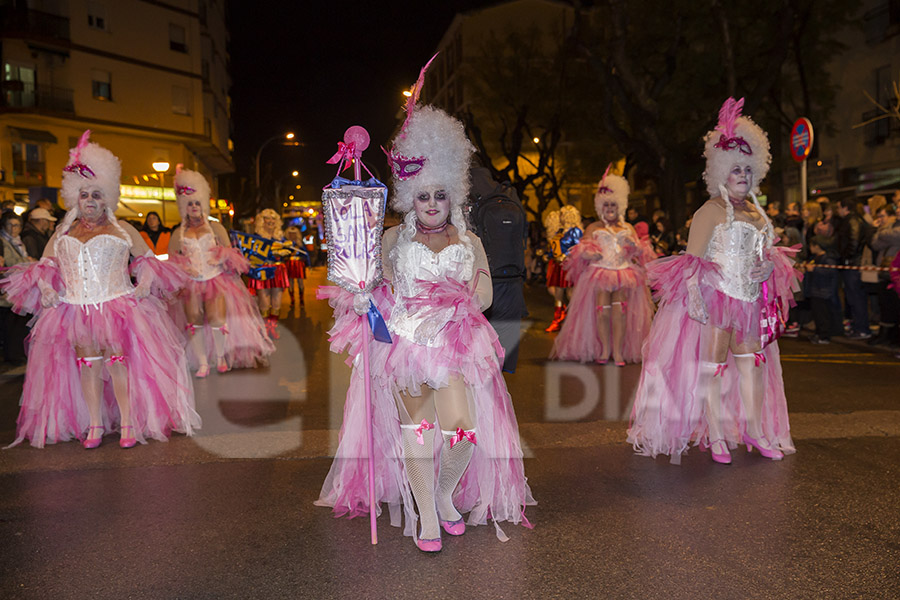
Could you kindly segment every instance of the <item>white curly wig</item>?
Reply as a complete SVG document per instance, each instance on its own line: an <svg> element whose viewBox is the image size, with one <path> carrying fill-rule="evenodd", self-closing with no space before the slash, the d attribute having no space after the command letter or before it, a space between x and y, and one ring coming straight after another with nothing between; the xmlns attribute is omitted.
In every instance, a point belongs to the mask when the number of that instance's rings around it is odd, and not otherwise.
<svg viewBox="0 0 900 600"><path fill-rule="evenodd" d="M196 171L181 168L181 164L177 166L174 182L177 204L182 220L187 218L186 212L187 202L192 199L200 199L204 217L209 217L210 213L210 204L211 190L208 182L204 176Z"/></svg>
<svg viewBox="0 0 900 600"><path fill-rule="evenodd" d="M272 239L280 240L284 238L283 227L283 222L281 216L274 210L270 208L267 208L258 213L254 224L255 232L256 234L264 237L268 237L264 230L263 218L266 216L273 216L276 220L275 233Z"/></svg>
<svg viewBox="0 0 900 600"><path fill-rule="evenodd" d="M579 210L575 206L569 205L565 205L560 210L560 217L561 225L564 230L568 230L574 227L581 229L583 229L582 216Z"/></svg>
<svg viewBox="0 0 900 600"><path fill-rule="evenodd" d="M546 233L549 237L557 234L561 226L560 211L554 210L545 214L542 221Z"/></svg>
<svg viewBox="0 0 900 600"><path fill-rule="evenodd" d="M611 200L617 204L618 210L618 215L620 220L624 219L628 204L628 199L630 192L630 187L627 179L619 175L606 173L598 184L598 188L594 198L594 204L597 214L602 218L601 206L604 201Z"/></svg>
<svg viewBox="0 0 900 600"><path fill-rule="evenodd" d="M391 149L391 154L414 158L424 158L425 162L415 174L403 179L393 172L394 196L391 203L394 210L406 214L413 210L413 201L417 191L428 188L445 190L449 196L451 207L451 221L458 227L455 212L462 218L461 208L467 200L470 186L469 169L471 158L475 150L466 136L463 124L440 109L432 106L416 107L406 126L394 140Z"/></svg>
<svg viewBox="0 0 900 600"><path fill-rule="evenodd" d="M66 210L72 211L78 208L79 191L87 187L97 187L101 190L106 208L113 213L117 210L120 194L121 163L118 158L109 151L95 143L88 142L90 130L86 130L82 136L77 146L69 151L69 159L62 175L61 193Z"/></svg>
<svg viewBox="0 0 900 600"><path fill-rule="evenodd" d="M729 173L735 165L747 166L751 168L753 179L752 193L760 194L760 185L767 175L771 161L770 145L767 135L751 118L741 115L743 99L736 101L730 97L720 109L718 125L704 137L705 146L704 155L707 162L703 176L710 197L720 196L719 187L725 184Z"/></svg>

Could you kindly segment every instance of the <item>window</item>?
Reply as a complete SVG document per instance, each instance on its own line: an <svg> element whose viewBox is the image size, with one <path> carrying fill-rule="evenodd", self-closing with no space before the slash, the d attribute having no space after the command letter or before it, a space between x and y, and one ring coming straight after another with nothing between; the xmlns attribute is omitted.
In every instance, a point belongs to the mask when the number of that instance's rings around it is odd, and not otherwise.
<svg viewBox="0 0 900 600"><path fill-rule="evenodd" d="M175 24L169 24L170 48L171 50L180 52L187 53L185 28Z"/></svg>
<svg viewBox="0 0 900 600"><path fill-rule="evenodd" d="M111 101L111 78L109 72L100 70L92 70L92 94L95 99L107 101Z"/></svg>
<svg viewBox="0 0 900 600"><path fill-rule="evenodd" d="M45 180L45 163L43 159L43 151L41 146L35 143L23 142L12 142L14 179L20 182L39 182Z"/></svg>
<svg viewBox="0 0 900 600"><path fill-rule="evenodd" d="M190 94L188 89L180 86L172 86L172 112L177 114L188 115L190 114Z"/></svg>
<svg viewBox="0 0 900 600"><path fill-rule="evenodd" d="M94 28L106 31L108 26L108 23L106 15L106 8L103 3L95 1L90 1L87 3L88 21L88 26Z"/></svg>

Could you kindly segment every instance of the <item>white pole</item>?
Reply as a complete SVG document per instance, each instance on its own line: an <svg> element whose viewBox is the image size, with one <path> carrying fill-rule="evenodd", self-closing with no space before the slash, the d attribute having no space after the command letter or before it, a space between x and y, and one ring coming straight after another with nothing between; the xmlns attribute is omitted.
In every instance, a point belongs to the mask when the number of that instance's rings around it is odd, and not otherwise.
<svg viewBox="0 0 900 600"><path fill-rule="evenodd" d="M800 186L801 184L801 199L802 201L801 206L805 205L807 201L808 192L807 179L807 159L804 159L801 163Z"/></svg>

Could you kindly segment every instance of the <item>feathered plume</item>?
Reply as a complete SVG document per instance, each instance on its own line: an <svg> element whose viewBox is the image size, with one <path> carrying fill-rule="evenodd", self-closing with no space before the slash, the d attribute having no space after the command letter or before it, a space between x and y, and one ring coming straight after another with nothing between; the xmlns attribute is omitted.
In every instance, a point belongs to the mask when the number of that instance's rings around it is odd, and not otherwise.
<svg viewBox="0 0 900 600"><path fill-rule="evenodd" d="M719 112L718 123L715 129L727 138L733 138L737 120L741 115L744 102L744 98L737 100L730 96L723 104Z"/></svg>
<svg viewBox="0 0 900 600"><path fill-rule="evenodd" d="M604 185L605 180L611 169L613 163L609 163L598 185L598 189L597 193L610 192L610 188Z"/></svg>
<svg viewBox="0 0 900 600"><path fill-rule="evenodd" d="M83 133L78 142L75 148L71 149L69 153L71 158L78 161L80 155L81 149L85 147L89 143L89 139L91 132L89 129Z"/></svg>
<svg viewBox="0 0 900 600"><path fill-rule="evenodd" d="M424 79L426 71L438 55L440 53L436 53L426 64L421 70L417 80L406 103L405 108L407 115L402 129L405 130L413 114L424 84Z"/></svg>

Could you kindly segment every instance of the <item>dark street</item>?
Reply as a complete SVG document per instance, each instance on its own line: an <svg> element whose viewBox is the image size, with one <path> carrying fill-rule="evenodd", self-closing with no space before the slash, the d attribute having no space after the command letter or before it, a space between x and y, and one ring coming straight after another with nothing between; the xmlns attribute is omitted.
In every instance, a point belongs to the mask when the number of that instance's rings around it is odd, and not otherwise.
<svg viewBox="0 0 900 600"><path fill-rule="evenodd" d="M640 367L585 367L545 362L553 338L543 330L551 312L550 298L540 287L528 290L531 321L523 340L518 373L507 376L526 448L526 473L539 504L526 512L535 529L505 525L509 541L501 544L491 527L472 528L461 538L447 540L440 555L424 555L381 515L378 546L370 546L366 520L333 520L328 509L314 506L339 431L347 367L327 351L328 306L314 299L314 287L324 279L324 268L312 270L302 316L281 321L279 347L270 369L226 374L195 382L203 429L194 439L178 436L125 451L112 435L94 452L70 442L38 450L26 445L0 452L0 595L4 598L257 598L275 596L314 598L413 598L431 594L462 594L475 598L887 598L900 596L900 503L896 482L900 448L900 419L896 391L900 361L858 345L812 346L802 337L781 342L796 453L776 463L739 449L731 466L718 465L694 449L679 466L634 455L625 441L627 418ZM23 377L14 370L3 375L0 439L11 442Z"/></svg>

